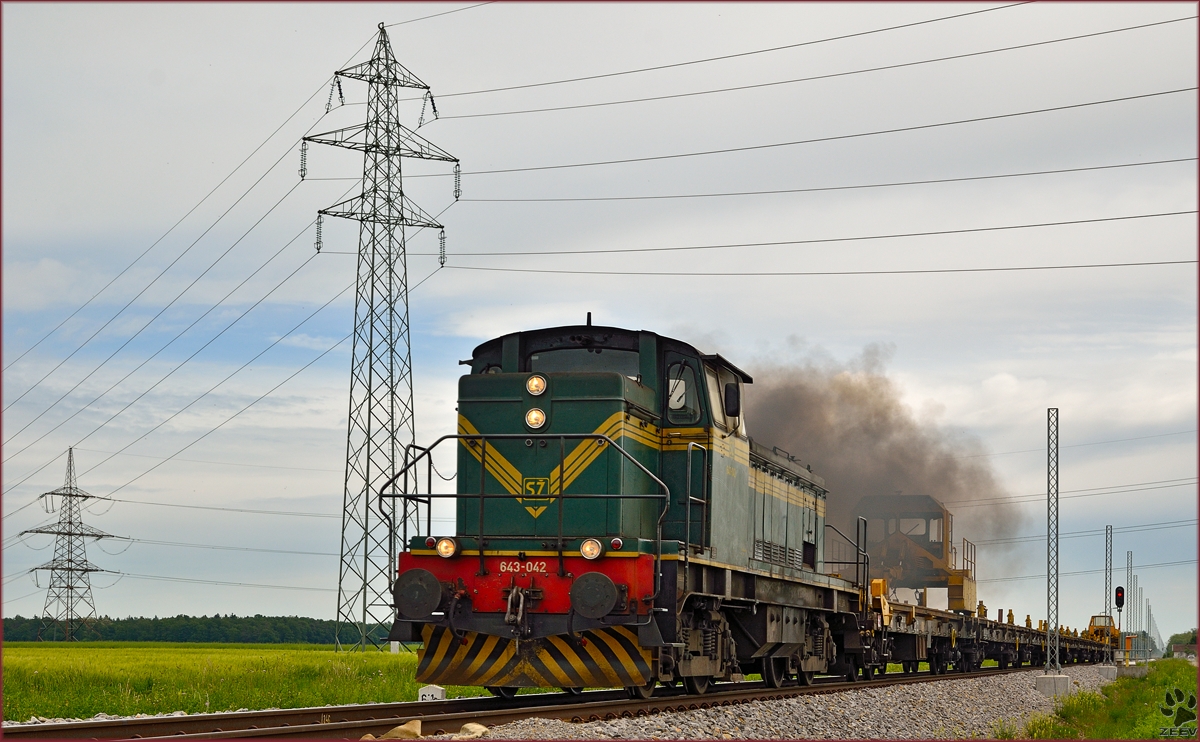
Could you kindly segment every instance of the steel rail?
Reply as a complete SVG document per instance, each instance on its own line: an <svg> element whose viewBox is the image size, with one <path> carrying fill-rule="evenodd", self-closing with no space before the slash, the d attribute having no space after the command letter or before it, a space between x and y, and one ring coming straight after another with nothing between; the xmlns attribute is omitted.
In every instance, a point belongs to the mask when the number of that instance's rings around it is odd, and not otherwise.
<svg viewBox="0 0 1200 742"><path fill-rule="evenodd" d="M369 733L378 736L413 719L421 719L423 735L454 733L469 722L493 726L530 718L559 719L570 723L628 718L787 698L800 695L835 693L864 688L942 681L1041 670L1037 665L1005 669L989 668L969 673L950 672L942 675L892 673L871 681L848 682L835 677L821 678L814 685L767 688L760 682L721 684L705 695L686 695L680 687L659 687L651 700L631 699L621 690L588 691L581 697L550 693L523 695L510 699L480 697L430 702L410 702L133 719L51 723L3 728L3 737L45 738L163 739L284 738L357 739Z"/></svg>

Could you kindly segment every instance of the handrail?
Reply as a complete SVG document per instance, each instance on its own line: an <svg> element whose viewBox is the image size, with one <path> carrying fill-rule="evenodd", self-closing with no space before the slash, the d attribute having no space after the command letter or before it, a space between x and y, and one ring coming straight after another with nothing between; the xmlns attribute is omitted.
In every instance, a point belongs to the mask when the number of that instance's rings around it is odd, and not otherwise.
<svg viewBox="0 0 1200 742"><path fill-rule="evenodd" d="M850 539L835 526L826 522L825 527L831 529L840 536L849 544L855 547L858 556L862 556L862 562L855 561L856 569L855 579L860 589L860 611L865 611L862 598L864 586L869 589L869 577L870 573L869 562L869 556L865 550L866 542L866 518L859 517L856 526L860 526L862 531L862 543ZM858 529L855 534L858 535Z"/></svg>
<svg viewBox="0 0 1200 742"><path fill-rule="evenodd" d="M377 506L380 513L389 523L389 537L394 540L395 530L394 514L384 509L384 498L424 501L431 507L432 498L476 497L480 502L479 548L482 574L486 574L484 559L484 501L488 499L512 498L513 494L485 494L487 444L489 440L540 440L558 438L560 443L559 510L559 529L556 546L559 556L561 571L563 546L562 521L562 500L566 497L581 499L662 499L663 505L656 523L655 583L654 594L643 598L643 602L652 603L662 590L662 525L670 505L670 491L666 483L607 435L595 433L564 433L560 434L453 434L441 436L427 447L414 446L405 448L405 466L380 486L377 495ZM579 440L595 440L608 444L655 482L662 490L661 494L618 494L602 493L588 494L578 493L566 495L562 464L566 439ZM432 472L432 450L447 440L465 441L481 441L481 487L478 495L458 494L432 494L432 473L429 476L428 494L407 493L409 471L423 459L428 460ZM405 493L385 493L403 476ZM410 451L420 448L420 453L410 459ZM419 478L415 482L419 490Z"/></svg>
<svg viewBox="0 0 1200 742"><path fill-rule="evenodd" d="M702 553L704 546L704 539L707 521L708 449L696 442L688 441L686 465L685 520L684 550L685 578L684 589L686 593L689 589L691 546L691 533L690 529L692 505L698 502L702 505L702 513L699 543ZM703 464L705 475L702 481L702 498L696 498L692 496L692 452L695 447L703 451Z"/></svg>

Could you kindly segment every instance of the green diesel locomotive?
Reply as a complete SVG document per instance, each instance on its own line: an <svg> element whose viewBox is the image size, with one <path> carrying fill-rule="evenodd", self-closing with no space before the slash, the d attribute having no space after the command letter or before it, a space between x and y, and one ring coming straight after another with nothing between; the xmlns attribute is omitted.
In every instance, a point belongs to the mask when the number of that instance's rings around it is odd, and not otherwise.
<svg viewBox="0 0 1200 742"><path fill-rule="evenodd" d="M523 687L558 687L573 693L585 687L626 687L633 696L649 697L657 684L682 682L691 693L704 693L714 680L742 680L747 673L760 673L766 684L811 683L816 673L869 678L895 661L912 673L923 660L935 672L976 670L987 656L1018 664L1044 656L1045 635L1019 626L997 624L972 612L889 606L885 581L870 579L865 518L851 539L825 521L827 494L823 480L788 454L749 438L743 414L743 389L753 379L728 360L654 333L587 324L507 334L477 347L458 386L458 433L407 451L402 472L379 492L397 501L396 535L402 545L393 591L397 617L389 639L420 643L417 680L432 683L483 686L504 697ZM457 447L457 493L432 495L432 451L443 444ZM457 528L453 534L434 533L430 505L438 496L455 499ZM846 544L848 557L826 567L826 538ZM1079 644L1076 656L1086 658L1096 648Z"/></svg>
<svg viewBox="0 0 1200 742"><path fill-rule="evenodd" d="M706 355L686 343L649 332L587 325L513 333L478 346L459 385L458 435L445 437L459 449L455 534L404 533L394 592L398 617L391 638L422 642L417 679L424 682L484 685L503 695L523 686L585 687L621 685L644 695L658 682L683 681L692 692L703 693L711 680L741 679L746 672L760 672L773 684L790 676L809 683L814 673L853 672L869 660L859 640L863 593L858 582L823 573L826 492L822 479L787 456L748 437L742 410L743 388L752 378L720 355ZM418 494L417 475L432 448L413 451L399 483L408 514L430 501L428 486Z"/></svg>

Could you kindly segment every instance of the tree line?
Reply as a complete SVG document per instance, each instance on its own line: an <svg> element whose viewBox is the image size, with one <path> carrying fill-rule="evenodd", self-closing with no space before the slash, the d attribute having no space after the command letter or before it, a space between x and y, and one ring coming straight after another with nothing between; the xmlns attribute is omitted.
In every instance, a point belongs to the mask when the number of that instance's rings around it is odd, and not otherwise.
<svg viewBox="0 0 1200 742"><path fill-rule="evenodd" d="M214 614L213 616L135 617L114 619L107 616L94 620L91 631L78 632L80 641L105 641L294 644L334 644L336 621L294 616L243 616ZM3 619L3 640L8 641L38 641L39 631L43 624L43 618L17 616ZM385 637L388 629L380 626L375 635ZM53 633L43 631L43 639L50 637Z"/></svg>

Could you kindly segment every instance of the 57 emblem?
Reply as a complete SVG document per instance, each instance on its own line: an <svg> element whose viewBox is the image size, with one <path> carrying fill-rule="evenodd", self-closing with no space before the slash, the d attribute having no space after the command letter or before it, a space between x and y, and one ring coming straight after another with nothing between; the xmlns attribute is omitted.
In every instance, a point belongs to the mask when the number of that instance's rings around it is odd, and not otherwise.
<svg viewBox="0 0 1200 742"><path fill-rule="evenodd" d="M554 498L548 496L550 488L550 480L546 477L528 477L523 479L522 497L516 498L519 503L524 504L530 502L548 502ZM547 505L525 505L525 509L536 519L545 510Z"/></svg>

